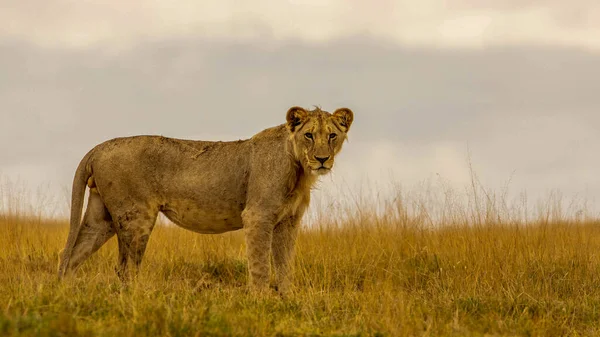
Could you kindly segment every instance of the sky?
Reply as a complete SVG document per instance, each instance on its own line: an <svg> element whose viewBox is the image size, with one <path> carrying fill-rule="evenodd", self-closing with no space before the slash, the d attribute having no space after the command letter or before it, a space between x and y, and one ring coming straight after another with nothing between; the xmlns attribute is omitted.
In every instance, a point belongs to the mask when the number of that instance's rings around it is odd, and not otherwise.
<svg viewBox="0 0 600 337"><path fill-rule="evenodd" d="M45 196L29 203L65 213L74 170L82 156L95 144L114 137L145 134L207 140L234 140L247 138L267 127L283 123L288 107L318 105L329 112L343 106L354 110L355 122L332 175L324 177L314 199L330 205L369 185L382 198L393 198L392 185L417 190L427 181L461 189L470 183L469 162L483 185L499 190L509 182L513 195L526 192L531 199L542 198L555 189L569 197L584 197L594 203L600 192L600 2L589 0L458 0L436 1L383 0L197 1L136 0L120 1L0 0L0 191L1 207L8 207L13 190L20 188L39 194L40 185ZM344 193L339 190L344 184L351 186Z"/></svg>

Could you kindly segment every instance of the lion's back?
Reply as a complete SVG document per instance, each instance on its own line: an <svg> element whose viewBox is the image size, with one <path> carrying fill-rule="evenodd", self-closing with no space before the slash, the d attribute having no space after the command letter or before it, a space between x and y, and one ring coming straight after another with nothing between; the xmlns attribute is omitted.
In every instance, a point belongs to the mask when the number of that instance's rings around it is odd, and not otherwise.
<svg viewBox="0 0 600 337"><path fill-rule="evenodd" d="M162 196L166 198L169 194L186 195L226 189L234 193L243 193L239 185L243 180L250 154L249 146L246 141L234 142L192 141L158 136L134 136L112 139L100 144L94 148L90 166L94 180L100 190L111 189L112 193Z"/></svg>

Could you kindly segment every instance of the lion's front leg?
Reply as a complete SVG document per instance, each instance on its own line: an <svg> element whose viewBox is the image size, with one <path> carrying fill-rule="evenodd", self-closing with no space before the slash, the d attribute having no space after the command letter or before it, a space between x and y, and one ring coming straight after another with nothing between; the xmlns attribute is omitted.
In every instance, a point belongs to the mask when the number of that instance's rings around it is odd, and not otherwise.
<svg viewBox="0 0 600 337"><path fill-rule="evenodd" d="M277 290L282 294L286 294L289 292L291 263L293 258L296 239L299 226L294 218L288 218L277 225L273 232L272 245L273 262L276 275L276 282Z"/></svg>
<svg viewBox="0 0 600 337"><path fill-rule="evenodd" d="M270 269L269 258L274 226L274 221L273 217L259 212L254 212L250 210L245 210L242 215L246 240L249 275L249 285L253 288L259 290L264 290L268 288L269 282Z"/></svg>

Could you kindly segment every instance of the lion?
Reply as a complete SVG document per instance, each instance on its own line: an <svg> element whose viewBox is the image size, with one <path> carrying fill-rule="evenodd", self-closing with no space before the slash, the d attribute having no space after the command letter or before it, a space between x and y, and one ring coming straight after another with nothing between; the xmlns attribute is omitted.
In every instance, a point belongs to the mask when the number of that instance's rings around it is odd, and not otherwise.
<svg viewBox="0 0 600 337"><path fill-rule="evenodd" d="M340 108L331 113L316 107L311 111L295 105L286 112L286 123L263 130L249 139L234 141L200 141L145 135L110 139L96 146L83 157L76 170L73 183L69 232L65 247L60 254L58 273L60 279L75 269L106 242L116 234L118 241L118 256L117 273L123 281L129 278L128 260L133 262L135 275L139 270L148 240L160 212L175 224L191 231L204 234L215 234L244 229L249 276L248 285L253 289L269 288L271 254L275 275L274 289L286 293L290 285L289 273L299 224L309 204L311 188L319 176L329 173L334 165L335 156L339 153L354 119L353 112L347 108ZM86 187L90 189L87 207L82 222L81 217Z"/></svg>

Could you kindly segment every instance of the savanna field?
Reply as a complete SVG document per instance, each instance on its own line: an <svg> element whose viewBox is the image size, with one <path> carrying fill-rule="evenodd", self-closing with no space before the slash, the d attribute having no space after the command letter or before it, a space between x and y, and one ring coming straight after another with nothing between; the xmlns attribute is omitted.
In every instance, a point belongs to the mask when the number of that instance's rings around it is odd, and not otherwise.
<svg viewBox="0 0 600 337"><path fill-rule="evenodd" d="M58 283L56 275L59 252L64 246L68 231L67 219L45 216L20 209L17 202L6 203L0 218L0 336L429 336L600 336L600 222L581 208L552 195L531 207L524 198L513 203L474 184L461 203L457 194L445 190L437 199L400 193L380 207L371 207L367 198L354 198L351 206L319 209L303 228L297 243L292 295L282 299L273 292L259 297L246 290L247 272L243 231L217 235L199 235L180 228L159 223L151 236L140 275L128 285L122 285L116 275L117 243L114 237L86 262L73 276Z"/></svg>

